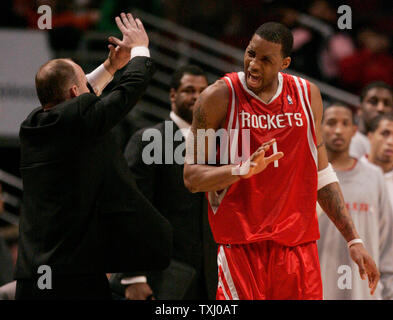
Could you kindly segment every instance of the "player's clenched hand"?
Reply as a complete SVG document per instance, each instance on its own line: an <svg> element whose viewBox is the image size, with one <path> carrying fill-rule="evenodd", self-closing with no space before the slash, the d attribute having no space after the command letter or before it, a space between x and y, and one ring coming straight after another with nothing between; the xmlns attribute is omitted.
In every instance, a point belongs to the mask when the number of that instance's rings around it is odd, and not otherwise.
<svg viewBox="0 0 393 320"><path fill-rule="evenodd" d="M247 174L241 175L242 178L248 178L263 171L271 162L278 160L284 156L283 152L277 152L268 157L265 157L265 153L269 150L271 145L276 141L273 139L264 143L253 153L248 161L241 166L249 166L249 170Z"/></svg>
<svg viewBox="0 0 393 320"><path fill-rule="evenodd" d="M151 296L154 294L153 293L150 287L147 283L136 283L134 284L128 285L125 290L125 298L128 300L146 300L151 297L152 297L152 300L156 300Z"/></svg>
<svg viewBox="0 0 393 320"><path fill-rule="evenodd" d="M368 281L371 294L374 294L376 288L380 277L380 274L373 259L368 253L362 244L355 244L350 247L350 255L353 261L358 265L359 269L360 276L364 281L368 276Z"/></svg>

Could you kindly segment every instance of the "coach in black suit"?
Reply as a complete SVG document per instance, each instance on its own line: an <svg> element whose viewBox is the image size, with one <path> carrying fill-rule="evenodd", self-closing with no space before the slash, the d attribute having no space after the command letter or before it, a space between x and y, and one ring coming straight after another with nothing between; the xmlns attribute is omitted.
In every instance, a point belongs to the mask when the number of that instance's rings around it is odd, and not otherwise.
<svg viewBox="0 0 393 320"><path fill-rule="evenodd" d="M216 261L217 251L210 229L207 217L207 204L203 193L190 193L184 185L183 178L184 149L186 136L192 121L192 108L199 94L209 85L204 71L195 66L189 65L179 68L173 75L171 85L170 96L172 111L168 120L160 123L152 128L138 131L131 138L126 148L125 154L129 167L135 178L138 186L143 193L152 203L171 223L174 235L172 260L170 266L163 272L137 273L131 273L119 275L112 282L122 280L123 288L127 299L145 299L152 295L159 299L214 299L217 285L217 265ZM143 159L144 148L151 143L151 139L142 139L143 133L149 135L149 130L155 132L155 138L162 137L161 141L154 139L158 144L153 152L147 156L157 155L156 162L150 165L148 159ZM165 149L168 153L165 157Z"/></svg>
<svg viewBox="0 0 393 320"><path fill-rule="evenodd" d="M111 295L105 272L119 272L135 268L159 269L168 266L171 247L171 231L168 223L139 192L128 170L126 162L109 132L134 106L146 88L154 72L153 62L148 56L148 38L141 22L130 15L123 14L115 19L123 36L122 41L113 37L108 39L117 47L111 46L109 57L104 64L105 69L113 75L116 70L127 65L117 86L105 97L101 99L89 92L86 76L80 66L68 59L54 59L42 66L36 76L37 94L43 106L34 110L21 125L20 131L21 153L21 170L24 188L23 206L20 221L19 251L15 276L17 280L16 299L109 299ZM118 58L125 55L127 59L120 65L112 63ZM125 249L129 252L128 258L123 255ZM131 49L131 61L127 63ZM39 267L48 265L40 272ZM127 249L122 245L127 242Z"/></svg>

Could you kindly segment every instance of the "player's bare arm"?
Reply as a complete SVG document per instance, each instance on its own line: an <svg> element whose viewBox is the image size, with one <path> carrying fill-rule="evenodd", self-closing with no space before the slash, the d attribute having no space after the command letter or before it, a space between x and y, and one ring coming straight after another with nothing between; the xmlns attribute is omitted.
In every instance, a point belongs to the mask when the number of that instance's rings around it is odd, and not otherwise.
<svg viewBox="0 0 393 320"><path fill-rule="evenodd" d="M208 151L208 141L205 137L205 150L198 150L197 138L190 142L194 144L194 151L193 155L194 159L193 164L184 163L184 182L186 187L192 192L201 192L222 190L240 179L240 177L232 174L232 170L236 165L215 166L202 164L197 164L198 152L204 153L205 163L208 163L209 156ZM225 120L229 98L229 93L223 80L218 80L202 92L195 104L193 114L193 122L191 128L192 137L197 137L197 129L210 129L217 130L222 127Z"/></svg>
<svg viewBox="0 0 393 320"><path fill-rule="evenodd" d="M275 153L269 157L264 157L265 153L270 147L274 143L274 139L265 143L252 154L247 164L247 171L244 175L234 174L234 170L238 166L232 164L220 166L216 166L201 164L197 164L198 153L203 152L204 163L208 163L209 155L208 142L208 138L205 136L205 150L198 149L197 139L193 140L194 148L194 159L193 164L185 163L184 170L184 178L185 186L192 192L206 192L223 190L240 179L244 178L248 178L264 170L268 164L277 160L283 156L282 152ZM226 117L229 99L229 94L227 86L223 80L219 80L207 88L199 97L195 105L193 120L191 130L193 137L197 137L197 129L212 129L216 131L224 126Z"/></svg>
<svg viewBox="0 0 393 320"><path fill-rule="evenodd" d="M351 217L346 207L340 186L336 181L325 186L318 191L318 203L346 240L348 242L359 237ZM376 288L380 275L375 263L364 247L362 243L357 243L350 246L350 254L353 261L358 265L361 278L365 279L367 274L371 294L373 294ZM328 165L328 159L326 150L321 133L321 125L323 110L322 99L318 87L310 82L311 94L311 105L315 121L315 129L318 149L318 171L325 169Z"/></svg>

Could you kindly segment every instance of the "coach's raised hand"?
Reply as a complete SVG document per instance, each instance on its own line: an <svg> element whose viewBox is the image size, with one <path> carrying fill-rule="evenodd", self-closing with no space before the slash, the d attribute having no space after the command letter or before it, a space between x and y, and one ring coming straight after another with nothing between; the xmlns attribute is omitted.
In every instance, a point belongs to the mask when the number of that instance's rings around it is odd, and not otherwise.
<svg viewBox="0 0 393 320"><path fill-rule="evenodd" d="M116 23L123 36L122 40L112 36L107 39L113 44L108 45L110 52L108 58L104 64L107 70L113 75L118 70L124 67L128 62L130 60L131 50L136 47L148 47L149 43L148 36L140 19L134 19L130 13L126 14L122 12L120 16L115 18Z"/></svg>

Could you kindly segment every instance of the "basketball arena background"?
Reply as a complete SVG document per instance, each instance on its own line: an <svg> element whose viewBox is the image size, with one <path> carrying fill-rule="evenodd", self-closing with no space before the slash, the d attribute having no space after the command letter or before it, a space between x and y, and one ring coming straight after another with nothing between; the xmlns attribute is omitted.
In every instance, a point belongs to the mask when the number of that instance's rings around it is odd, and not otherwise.
<svg viewBox="0 0 393 320"><path fill-rule="evenodd" d="M142 20L149 35L151 55L156 60L158 69L145 95L125 120L118 126L119 138L124 144L124 131L129 136L138 129L165 119L170 111L168 93L171 74L177 67L186 63L196 64L206 71L211 83L226 73L242 69L244 49L256 28L265 21L277 21L285 24L293 31L294 45L289 73L299 75L312 81L319 86L325 104L337 99L357 108L359 104L359 91L368 83L375 80L382 80L393 86L393 63L392 48L393 22L391 1L373 0L325 1L225 0L221 1L203 0L70 0L2 0L0 6L0 179L1 188L0 205L0 236L4 238L14 259L16 258L19 213L23 191L19 169L18 131L21 122L31 110L40 105L35 92L34 77L38 67L48 60L57 57L70 57L80 64L87 73L103 62L107 55L107 35L120 36L113 18L121 12L131 12ZM37 22L41 15L37 9L43 5L49 5L52 11L52 29L39 29ZM350 15L340 26L339 19L344 13L337 13L343 4L350 8ZM128 120L137 114L141 121L136 124ZM112 88L113 84L107 87L104 94ZM116 74L114 84L120 75Z"/></svg>

